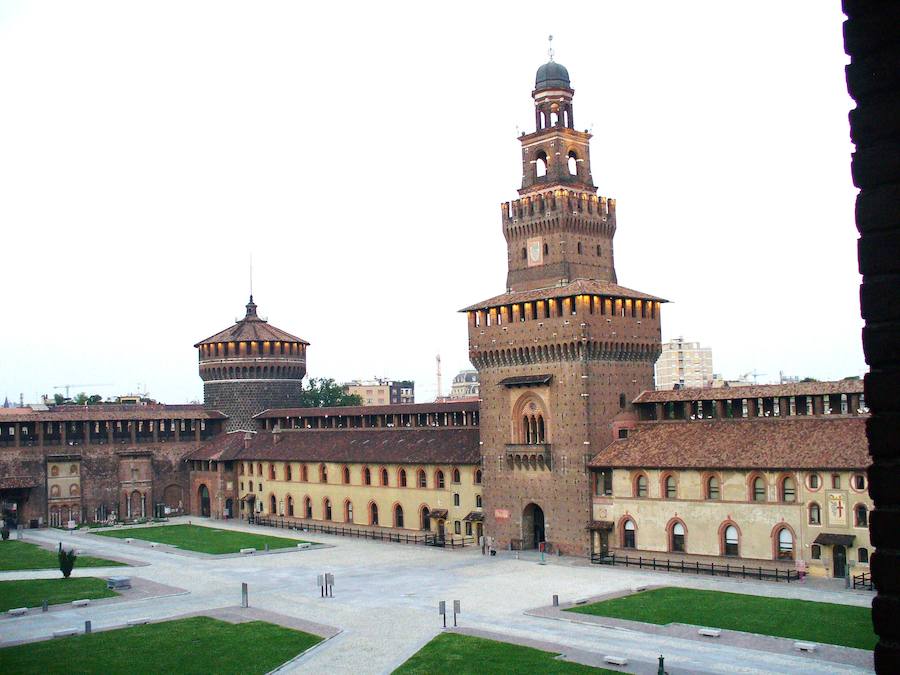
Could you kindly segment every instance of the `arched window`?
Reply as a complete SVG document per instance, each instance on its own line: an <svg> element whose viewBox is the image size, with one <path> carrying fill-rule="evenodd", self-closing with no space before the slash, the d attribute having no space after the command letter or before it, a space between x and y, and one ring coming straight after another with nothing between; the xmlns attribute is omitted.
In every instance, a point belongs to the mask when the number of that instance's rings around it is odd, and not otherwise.
<svg viewBox="0 0 900 675"><path fill-rule="evenodd" d="M376 503L372 502L369 507L370 525L379 525L378 514L378 508Z"/></svg>
<svg viewBox="0 0 900 675"><path fill-rule="evenodd" d="M791 560L794 558L793 549L793 535L791 531L785 527L777 531L777 545L776 558L782 560Z"/></svg>
<svg viewBox="0 0 900 675"><path fill-rule="evenodd" d="M248 474L252 476L253 474L254 476L254 466L252 462L251 462L247 464L248 470Z"/></svg>
<svg viewBox="0 0 900 675"><path fill-rule="evenodd" d="M476 494L475 502L476 508L482 508L483 503L482 499L482 495L478 494L477 496Z"/></svg>
<svg viewBox="0 0 900 675"><path fill-rule="evenodd" d="M869 560L869 554L867 548L858 548L858 562L864 564L868 564Z"/></svg>
<svg viewBox="0 0 900 675"><path fill-rule="evenodd" d="M675 499L677 495L677 486L676 481L674 475L670 474L665 477L664 481L664 485L665 497L668 499Z"/></svg>
<svg viewBox="0 0 900 675"><path fill-rule="evenodd" d="M364 478L364 484L367 485L371 485L371 471L369 467L365 467L364 470L363 474Z"/></svg>
<svg viewBox="0 0 900 675"><path fill-rule="evenodd" d="M286 463L285 466L285 480L287 481L291 481L292 479L292 467L290 463Z"/></svg>
<svg viewBox="0 0 900 675"><path fill-rule="evenodd" d="M547 176L547 168L548 164L546 151L541 150L536 154L535 165L535 177L539 178Z"/></svg>
<svg viewBox="0 0 900 675"><path fill-rule="evenodd" d="M623 527L622 547L632 549L636 548L636 530L634 520L629 519L624 522Z"/></svg>
<svg viewBox="0 0 900 675"><path fill-rule="evenodd" d="M388 472L386 468L382 468L380 472L381 482L381 486L388 486L389 484L388 476Z"/></svg>
<svg viewBox="0 0 900 675"><path fill-rule="evenodd" d="M263 474L262 463L257 463L257 472L259 476L262 476Z"/></svg>
<svg viewBox="0 0 900 675"><path fill-rule="evenodd" d="M820 483L820 475L813 473L808 476L808 484L810 489L815 490L819 489Z"/></svg>
<svg viewBox="0 0 900 675"><path fill-rule="evenodd" d="M328 483L327 469L327 465L323 463L319 467L319 475L321 483Z"/></svg>
<svg viewBox="0 0 900 675"><path fill-rule="evenodd" d="M738 529L733 525L728 525L723 532L723 551L725 556L739 556L739 548Z"/></svg>
<svg viewBox="0 0 900 675"><path fill-rule="evenodd" d="M435 484L438 489L442 489L445 487L445 483L444 474L442 470L437 470L435 474Z"/></svg>
<svg viewBox="0 0 900 675"><path fill-rule="evenodd" d="M549 247L547 243L544 243L543 247L543 251L544 257L547 257L549 254Z"/></svg>
<svg viewBox="0 0 900 675"><path fill-rule="evenodd" d="M344 506L344 518L345 522L353 524L353 506L351 501L347 500Z"/></svg>
<svg viewBox="0 0 900 675"><path fill-rule="evenodd" d="M796 501L796 484L793 478L788 476L783 478L780 485L781 491L781 502L792 502Z"/></svg>
<svg viewBox="0 0 900 675"><path fill-rule="evenodd" d="M312 519L313 517L312 501L310 497L306 497L304 501L305 502L304 507L305 517L308 519Z"/></svg>
<svg viewBox="0 0 900 675"><path fill-rule="evenodd" d="M596 248L596 254L597 256L601 256L602 254L602 247L599 245L597 245Z"/></svg>
<svg viewBox="0 0 900 675"><path fill-rule="evenodd" d="M405 469L400 469L398 475L398 483L400 487L407 487L407 475Z"/></svg>
<svg viewBox="0 0 900 675"><path fill-rule="evenodd" d="M818 503L813 502L808 505L808 520L809 524L814 525L821 525L821 509Z"/></svg>
<svg viewBox="0 0 900 675"><path fill-rule="evenodd" d="M304 482L308 482L308 468L305 464L301 466L301 480Z"/></svg>
<svg viewBox="0 0 900 675"><path fill-rule="evenodd" d="M344 466L342 470L342 479L344 484L350 484L350 470L348 466Z"/></svg>
<svg viewBox="0 0 900 675"><path fill-rule="evenodd" d="M53 497L59 497L61 493L59 485L52 485L50 489L50 496Z"/></svg>
<svg viewBox="0 0 900 675"><path fill-rule="evenodd" d="M854 511L855 527L868 527L868 516L867 507L863 504L859 504L855 506Z"/></svg>
<svg viewBox="0 0 900 675"><path fill-rule="evenodd" d="M452 482L457 484L460 483L460 473L458 468L453 468L452 473Z"/></svg>
<svg viewBox="0 0 900 675"><path fill-rule="evenodd" d="M399 528L404 528L404 517L403 510L401 505L397 504L394 508L394 527Z"/></svg>
<svg viewBox="0 0 900 675"><path fill-rule="evenodd" d="M582 244L581 242L577 242L577 252L579 255L583 253L583 249Z"/></svg>
<svg viewBox="0 0 900 675"><path fill-rule="evenodd" d="M425 531L431 531L430 509L426 506L422 506L420 510L420 528Z"/></svg>
<svg viewBox="0 0 900 675"><path fill-rule="evenodd" d="M865 490L866 486L866 480L864 474L855 474L852 478L852 485L853 489L857 491L861 491Z"/></svg>
<svg viewBox="0 0 900 675"><path fill-rule="evenodd" d="M751 486L752 486L751 495L752 501L762 502L766 501L766 489L765 480L760 476L753 478Z"/></svg>
<svg viewBox="0 0 900 675"><path fill-rule="evenodd" d="M481 484L482 482L482 472L480 469L476 469L474 476L474 483L477 484Z"/></svg>
<svg viewBox="0 0 900 675"><path fill-rule="evenodd" d="M293 517L294 515L294 501L292 496L288 495L287 499L287 503L288 511L287 515Z"/></svg>
<svg viewBox="0 0 900 675"><path fill-rule="evenodd" d="M78 473L78 465L76 464L71 464L69 468L69 471L70 475L77 475Z"/></svg>
<svg viewBox="0 0 900 675"><path fill-rule="evenodd" d="M427 488L427 483L426 474L424 470L420 469L417 472L417 484L419 488Z"/></svg>
<svg viewBox="0 0 900 675"><path fill-rule="evenodd" d="M546 443L545 426L544 419L542 415L537 415L537 443Z"/></svg>
<svg viewBox="0 0 900 675"><path fill-rule="evenodd" d="M521 250L521 256L522 260L526 260L527 258L527 250L524 246Z"/></svg>
<svg viewBox="0 0 900 675"><path fill-rule="evenodd" d="M706 500L718 500L720 497L720 490L719 479L715 476L711 476L707 478L706 485Z"/></svg>
<svg viewBox="0 0 900 675"><path fill-rule="evenodd" d="M71 484L69 490L70 496L78 496L79 494L79 488L78 484Z"/></svg>
<svg viewBox="0 0 900 675"><path fill-rule="evenodd" d="M328 521L332 521L332 507L330 499L326 497L323 501L324 519Z"/></svg>
<svg viewBox="0 0 900 675"><path fill-rule="evenodd" d="M567 165L569 174L574 176L578 174L578 160L577 155L574 150L568 153Z"/></svg>
<svg viewBox="0 0 900 675"><path fill-rule="evenodd" d="M58 477L59 475L59 468L56 464L51 467L50 473L51 477Z"/></svg>
<svg viewBox="0 0 900 675"><path fill-rule="evenodd" d="M269 513L273 515L277 514L277 507L276 498L274 495L270 495Z"/></svg>
<svg viewBox="0 0 900 675"><path fill-rule="evenodd" d="M684 525L679 521L677 521L672 524L670 534L670 550L673 552L686 552L685 539L685 530Z"/></svg>
<svg viewBox="0 0 900 675"><path fill-rule="evenodd" d="M647 497L648 493L648 480L645 474L641 474L636 477L635 482L635 488L634 493L636 497Z"/></svg>

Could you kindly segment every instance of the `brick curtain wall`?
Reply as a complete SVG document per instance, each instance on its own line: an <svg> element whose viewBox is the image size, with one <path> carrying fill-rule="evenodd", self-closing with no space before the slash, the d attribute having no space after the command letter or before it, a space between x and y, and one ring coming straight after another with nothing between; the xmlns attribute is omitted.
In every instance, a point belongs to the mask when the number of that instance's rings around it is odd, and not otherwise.
<svg viewBox="0 0 900 675"><path fill-rule="evenodd" d="M870 370L865 379L866 402L872 414L866 427L872 464L869 470L870 491L875 507L870 520L871 541L876 549L870 564L877 594L873 602L873 624L880 639L875 651L875 668L878 673L900 673L900 492L900 315L900 3L895 0L843 0L845 50L852 60L846 71L848 90L858 106L850 113L851 137L856 146L851 163L854 184L861 190L856 203L859 267L864 279L860 290L864 353Z"/></svg>

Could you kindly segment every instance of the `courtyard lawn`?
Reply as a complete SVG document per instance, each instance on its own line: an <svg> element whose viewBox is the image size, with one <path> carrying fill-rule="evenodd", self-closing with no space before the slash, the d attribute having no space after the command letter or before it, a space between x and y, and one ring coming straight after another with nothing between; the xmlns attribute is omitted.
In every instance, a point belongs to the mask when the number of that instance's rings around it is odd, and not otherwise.
<svg viewBox="0 0 900 675"><path fill-rule="evenodd" d="M15 673L100 673L109 674L160 673L198 674L218 673L266 673L321 641L320 637L260 621L233 624L206 617L184 619L38 642L0 649L0 672Z"/></svg>
<svg viewBox="0 0 900 675"><path fill-rule="evenodd" d="M57 551L49 551L29 542L17 540L8 540L0 542L0 571L42 569L58 569ZM78 556L74 568L120 566L125 564L88 556Z"/></svg>
<svg viewBox="0 0 900 675"><path fill-rule="evenodd" d="M39 607L45 599L52 605L69 602L80 599L96 599L116 597L117 593L108 589L106 580L94 577L73 577L66 579L61 577L54 579L39 579L4 581L0 582L0 611L6 611L13 608L26 607ZM0 673L4 668L0 667Z"/></svg>
<svg viewBox="0 0 900 675"><path fill-rule="evenodd" d="M492 673L564 673L600 675L613 675L619 672L592 667L556 659L557 654L523 646L455 633L443 633L433 639L395 671L393 675L420 674L434 675L445 674L450 675Z"/></svg>
<svg viewBox="0 0 900 675"><path fill-rule="evenodd" d="M261 552L267 543L270 549L291 548L296 546L300 540L192 525L168 525L144 528L122 529L106 532L95 532L96 535L119 538L133 538L173 545L182 549L210 554L238 553L242 548L255 548Z"/></svg>
<svg viewBox="0 0 900 675"><path fill-rule="evenodd" d="M864 607L683 588L668 587L642 592L624 597L571 608L566 611L658 624L680 623L706 627L710 627L873 650L877 640L872 627L871 609Z"/></svg>

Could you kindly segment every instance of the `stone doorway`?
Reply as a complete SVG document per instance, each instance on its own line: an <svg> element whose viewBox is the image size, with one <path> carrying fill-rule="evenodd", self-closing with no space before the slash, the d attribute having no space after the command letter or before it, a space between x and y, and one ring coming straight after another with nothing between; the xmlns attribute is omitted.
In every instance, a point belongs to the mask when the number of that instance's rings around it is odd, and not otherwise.
<svg viewBox="0 0 900 675"><path fill-rule="evenodd" d="M545 542L545 517L542 508L536 504L530 502L523 511L522 522L522 545L523 549L533 549L538 548L540 543Z"/></svg>
<svg viewBox="0 0 900 675"><path fill-rule="evenodd" d="M837 544L833 546L833 578L844 578L846 575L846 548L842 545Z"/></svg>
<svg viewBox="0 0 900 675"><path fill-rule="evenodd" d="M200 515L203 517L210 517L210 496L208 488L205 484L201 484L198 491L200 510Z"/></svg>

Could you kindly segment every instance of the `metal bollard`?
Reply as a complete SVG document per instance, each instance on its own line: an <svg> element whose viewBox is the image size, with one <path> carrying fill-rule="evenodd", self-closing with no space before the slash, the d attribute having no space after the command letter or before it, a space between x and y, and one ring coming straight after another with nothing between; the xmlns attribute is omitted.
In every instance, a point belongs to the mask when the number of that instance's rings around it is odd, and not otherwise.
<svg viewBox="0 0 900 675"><path fill-rule="evenodd" d="M552 604L555 608L559 606L559 598L557 594L554 594L552 597L553 601Z"/></svg>
<svg viewBox="0 0 900 675"><path fill-rule="evenodd" d="M248 584L244 582L242 585L242 595L241 608L249 608L248 595Z"/></svg>
<svg viewBox="0 0 900 675"><path fill-rule="evenodd" d="M84 626L84 633L89 635L92 631L91 621L90 620L86 620Z"/></svg>
<svg viewBox="0 0 900 675"><path fill-rule="evenodd" d="M269 545L267 542L264 546L264 551L267 552L269 551Z"/></svg>
<svg viewBox="0 0 900 675"><path fill-rule="evenodd" d="M43 600L42 605L42 612L48 612L48 600Z"/></svg>

